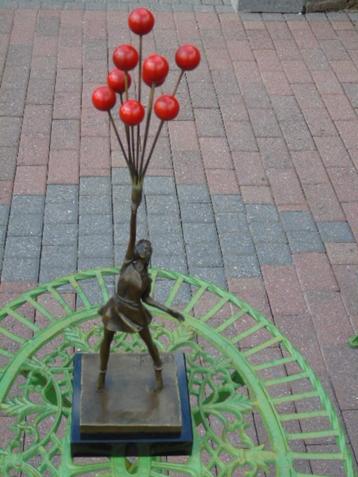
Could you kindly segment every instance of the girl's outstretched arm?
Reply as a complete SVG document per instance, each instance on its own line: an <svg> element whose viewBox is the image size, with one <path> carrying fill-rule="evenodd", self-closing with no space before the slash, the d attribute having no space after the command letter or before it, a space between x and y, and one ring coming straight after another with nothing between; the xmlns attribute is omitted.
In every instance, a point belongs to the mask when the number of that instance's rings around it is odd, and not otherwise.
<svg viewBox="0 0 358 477"><path fill-rule="evenodd" d="M138 208L142 200L142 183L132 182L132 198L131 207L130 230L130 236L128 244L127 251L125 257L125 263L133 260L136 240L137 211Z"/></svg>
<svg viewBox="0 0 358 477"><path fill-rule="evenodd" d="M143 297L143 301L147 304L156 308L172 316L178 320L179 321L184 321L185 319L183 315L178 311L170 308L158 302L152 298L148 295L149 296Z"/></svg>

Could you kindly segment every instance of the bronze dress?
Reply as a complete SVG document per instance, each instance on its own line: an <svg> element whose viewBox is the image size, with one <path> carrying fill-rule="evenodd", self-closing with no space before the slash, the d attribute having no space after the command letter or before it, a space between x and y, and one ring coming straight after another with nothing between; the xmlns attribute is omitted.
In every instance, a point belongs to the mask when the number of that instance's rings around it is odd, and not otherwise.
<svg viewBox="0 0 358 477"><path fill-rule="evenodd" d="M142 271L138 271L135 266L135 261L131 260L124 263L122 267L117 287L117 293L103 306L99 310L99 314L102 315L102 320L106 329L113 332L120 331L131 333L139 332L150 324L152 317L148 310L143 306L142 299L149 295L151 287L151 280L145 267Z"/></svg>

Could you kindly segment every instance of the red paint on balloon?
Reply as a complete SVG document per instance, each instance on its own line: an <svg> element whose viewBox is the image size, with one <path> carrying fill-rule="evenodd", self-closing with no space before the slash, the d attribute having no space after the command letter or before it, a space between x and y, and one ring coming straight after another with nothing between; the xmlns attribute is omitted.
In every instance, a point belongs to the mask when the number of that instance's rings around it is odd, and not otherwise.
<svg viewBox="0 0 358 477"><path fill-rule="evenodd" d="M160 120L167 121L172 120L178 115L180 107L179 108L179 103L174 96L166 95L162 95L157 99L155 103L154 108L155 113Z"/></svg>
<svg viewBox="0 0 358 477"><path fill-rule="evenodd" d="M113 62L120 70L127 71L131 70L137 66L139 57L137 50L133 46L125 44L127 45L121 45L116 48L113 53Z"/></svg>
<svg viewBox="0 0 358 477"><path fill-rule="evenodd" d="M145 8L136 8L129 14L128 21L129 28L135 33L139 35L145 35L150 32L153 28L155 21L154 17L151 11Z"/></svg>
<svg viewBox="0 0 358 477"><path fill-rule="evenodd" d="M116 101L116 96L113 90L108 86L101 86L96 88L93 92L92 97L92 103L98 110L103 111L108 111L115 105Z"/></svg>
<svg viewBox="0 0 358 477"><path fill-rule="evenodd" d="M125 75L127 78L127 82L128 90L131 84L131 77L128 73L121 70L117 68L113 68L109 73L107 77L107 82L110 88L114 91L121 94L125 91Z"/></svg>
<svg viewBox="0 0 358 477"><path fill-rule="evenodd" d="M168 62L165 57L157 54L152 54L144 60L143 65L142 77L144 82L149 86L156 85L154 86L159 86L163 84L169 71L169 66Z"/></svg>
<svg viewBox="0 0 358 477"><path fill-rule="evenodd" d="M180 46L176 52L175 59L177 66L183 70L192 70L196 68L199 64L201 59L200 51L193 45L189 44L185 44Z"/></svg>
<svg viewBox="0 0 358 477"><path fill-rule="evenodd" d="M122 121L129 126L133 126L139 124L143 120L145 112L142 104L136 100L130 99L123 103L119 110L119 115Z"/></svg>

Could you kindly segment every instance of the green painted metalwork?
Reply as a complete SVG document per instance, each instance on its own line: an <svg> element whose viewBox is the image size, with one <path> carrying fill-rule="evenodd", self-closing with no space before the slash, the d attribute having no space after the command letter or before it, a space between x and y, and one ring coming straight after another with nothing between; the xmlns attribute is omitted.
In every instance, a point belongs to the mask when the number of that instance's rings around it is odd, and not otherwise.
<svg viewBox="0 0 358 477"><path fill-rule="evenodd" d="M203 280L163 270L152 269L153 294L168 305L174 305L185 313L186 323L179 323L163 313L152 310L156 317L152 326L153 336L161 350L182 350L186 352L194 429L194 451L191 457L149 458L71 459L69 437L72 390L72 361L75 350L98 351L102 333L101 323L96 313L98 306L107 300L113 289L116 268L101 268L58 279L23 294L0 309L0 425L2 429L0 456L0 476L106 477L139 477L184 476L194 477L265 476L296 477L334 475L354 476L353 463L337 416L319 381L303 358L285 337L263 315L235 296ZM142 341L135 335L116 334L113 347L117 352L144 351ZM329 452L323 452L324 447L314 444L329 443Z"/></svg>
<svg viewBox="0 0 358 477"><path fill-rule="evenodd" d="M352 336L348 341L349 346L351 346L353 348L358 348L358 335L354 336Z"/></svg>

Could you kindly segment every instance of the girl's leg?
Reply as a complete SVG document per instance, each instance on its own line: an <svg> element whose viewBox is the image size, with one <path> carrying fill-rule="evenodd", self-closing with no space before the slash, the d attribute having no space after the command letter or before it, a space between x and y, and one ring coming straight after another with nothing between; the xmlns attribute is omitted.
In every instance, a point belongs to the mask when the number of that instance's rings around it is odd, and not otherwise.
<svg viewBox="0 0 358 477"><path fill-rule="evenodd" d="M97 383L97 389L100 390L104 388L105 380L110 351L110 346L114 336L115 332L107 330L108 329L104 328L104 334L100 349L100 369L98 378Z"/></svg>
<svg viewBox="0 0 358 477"><path fill-rule="evenodd" d="M139 333L141 337L145 343L152 358L154 365L156 384L156 390L159 390L163 388L162 371L162 363L160 357L159 352L156 346L153 341L148 327L144 327Z"/></svg>

